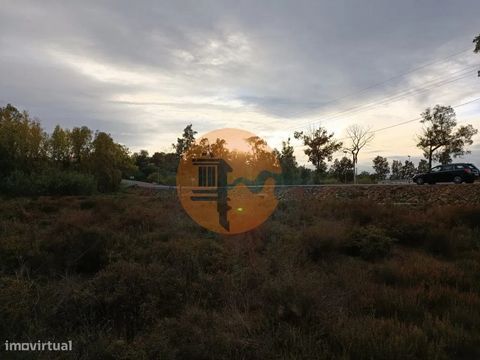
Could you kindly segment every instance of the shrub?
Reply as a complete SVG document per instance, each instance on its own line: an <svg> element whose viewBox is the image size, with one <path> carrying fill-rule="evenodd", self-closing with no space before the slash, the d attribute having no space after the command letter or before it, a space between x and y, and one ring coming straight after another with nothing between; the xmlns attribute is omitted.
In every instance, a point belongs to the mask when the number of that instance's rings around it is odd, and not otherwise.
<svg viewBox="0 0 480 360"><path fill-rule="evenodd" d="M307 255L312 261L317 261L324 256L336 250L346 240L347 228L345 223L332 221L322 221L312 226L308 227L301 233L301 237L304 248Z"/></svg>
<svg viewBox="0 0 480 360"><path fill-rule="evenodd" d="M45 252L45 256L53 269L60 272L74 272L90 274L95 273L105 267L107 263L107 234L103 231L96 229L69 228L67 229L60 229L61 233L53 235L52 238L47 240L41 244L41 249Z"/></svg>
<svg viewBox="0 0 480 360"><path fill-rule="evenodd" d="M50 169L40 173L34 173L28 174L21 171L14 171L7 177L0 181L0 192L12 196L50 195L90 195L94 193L96 189L96 182L93 176L72 171L63 171Z"/></svg>
<svg viewBox="0 0 480 360"><path fill-rule="evenodd" d="M41 174L39 178L39 186L41 194L52 195L90 195L94 193L97 185L95 179L91 175L70 171L55 171Z"/></svg>
<svg viewBox="0 0 480 360"><path fill-rule="evenodd" d="M394 239L386 235L385 231L383 229L372 226L365 227L354 228L344 246L347 253L354 256L359 256L366 260L373 260L383 258L389 255L393 245Z"/></svg>

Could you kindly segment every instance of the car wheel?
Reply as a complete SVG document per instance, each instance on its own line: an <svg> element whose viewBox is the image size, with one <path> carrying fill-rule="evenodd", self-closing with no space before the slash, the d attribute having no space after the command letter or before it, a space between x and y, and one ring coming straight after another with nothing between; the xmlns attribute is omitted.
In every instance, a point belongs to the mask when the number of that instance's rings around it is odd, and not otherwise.
<svg viewBox="0 0 480 360"><path fill-rule="evenodd" d="M455 184L461 184L463 181L463 179L459 176L455 176L453 180Z"/></svg>
<svg viewBox="0 0 480 360"><path fill-rule="evenodd" d="M420 177L416 179L416 183L419 185L423 185L424 183L424 179Z"/></svg>

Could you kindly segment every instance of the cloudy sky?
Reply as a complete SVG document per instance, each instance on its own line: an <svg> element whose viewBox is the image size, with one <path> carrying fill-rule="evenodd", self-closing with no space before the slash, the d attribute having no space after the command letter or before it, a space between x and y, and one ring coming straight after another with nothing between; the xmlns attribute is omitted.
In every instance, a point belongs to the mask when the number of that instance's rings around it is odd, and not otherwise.
<svg viewBox="0 0 480 360"><path fill-rule="evenodd" d="M133 150L166 151L189 122L200 133L224 127L236 127L251 131L266 138L271 146L277 146L296 131L307 130L320 123L342 139L349 124L360 124L376 130L416 118L427 106L464 104L480 97L480 54L473 54L472 38L480 32L480 4L479 0L333 1L100 1L17 1L2 0L0 8L0 106L11 103L40 119L46 130L51 131L57 123L68 128L81 125L111 133L113 137ZM422 127L416 122L377 132L374 140L359 158L365 168L378 153L391 159L419 158L422 154L415 147L415 135ZM480 100L456 108L458 123L470 123L480 129ZM469 159L480 163L480 136ZM305 162L300 144L294 141L299 162Z"/></svg>

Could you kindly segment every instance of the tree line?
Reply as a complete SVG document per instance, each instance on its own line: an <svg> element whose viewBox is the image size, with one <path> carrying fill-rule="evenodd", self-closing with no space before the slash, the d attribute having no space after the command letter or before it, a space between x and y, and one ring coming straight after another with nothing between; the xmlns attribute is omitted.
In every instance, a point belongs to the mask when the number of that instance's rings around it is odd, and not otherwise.
<svg viewBox="0 0 480 360"><path fill-rule="evenodd" d="M195 142L197 133L190 124L184 129L183 133L172 146L172 152L156 152L150 156L147 150L132 153L124 146L114 141L110 135L104 132L92 130L84 126L65 129L57 125L50 135L45 132L38 121L31 118L27 111L22 112L9 104L0 109L0 191L9 194L88 194L96 191L105 192L116 191L119 187L122 177L168 185L175 185L175 178L180 156ZM453 107L437 105L422 112L422 131L417 137L417 145L423 152L425 158L416 165L409 159L404 161L394 160L390 164L387 158L380 156L375 157L372 162L373 174L365 171L358 174L356 169L360 152L374 137L374 132L368 127L353 125L347 128L346 141L337 140L334 135L321 126L306 132L295 132L294 137L302 142L306 156L313 168L298 165L290 139L283 141L280 149L275 149L274 153L282 169L283 184L312 184L336 182L355 182L367 183L388 179L395 180L410 179L416 172L427 172L435 161L444 164L452 163L453 159L469 153L468 148L473 142L472 138L478 131L471 125L458 126ZM334 155L343 151L344 157L334 159Z"/></svg>
<svg viewBox="0 0 480 360"><path fill-rule="evenodd" d="M70 130L64 129L57 125L51 134L46 133L38 120L32 119L27 111L21 111L9 104L0 109L0 191L7 194L31 195L42 194L89 194L96 191L105 192L117 190L122 178L134 170L133 162L126 147L115 142L109 134L98 131L94 132L86 127L75 127Z"/></svg>
<svg viewBox="0 0 480 360"><path fill-rule="evenodd" d="M196 132L190 124L184 129L183 133L172 146L172 152L155 152L152 156L145 149L131 154L125 146L115 142L109 134L99 131L94 131L85 126L65 129L57 125L50 135L45 131L38 120L32 119L28 113L9 104L0 108L0 192L13 195L58 194L88 194L96 191L105 192L116 191L119 187L122 177L170 185L174 185L176 172L181 154L195 141ZM468 146L473 144L473 136L479 132L471 125L458 126L455 111L451 106L436 105L432 108L427 108L421 115L422 132L417 135L417 147L422 150L424 158L415 166L411 160L389 162L385 157L377 156L372 163L374 173L363 172L356 174L360 152L373 140L375 132L368 126L353 125L347 128L346 142L335 139L335 134L320 126L305 132L295 132L293 137L303 144L305 154L313 168L298 165L290 139L283 141L281 149L275 149L274 153L282 168L283 184L307 184L331 182L368 182L388 179L397 180L411 178L415 173L428 171L434 162L445 164L451 163L454 159L469 153ZM473 39L475 53L480 53L480 34ZM334 160L334 155L343 151L344 157Z"/></svg>

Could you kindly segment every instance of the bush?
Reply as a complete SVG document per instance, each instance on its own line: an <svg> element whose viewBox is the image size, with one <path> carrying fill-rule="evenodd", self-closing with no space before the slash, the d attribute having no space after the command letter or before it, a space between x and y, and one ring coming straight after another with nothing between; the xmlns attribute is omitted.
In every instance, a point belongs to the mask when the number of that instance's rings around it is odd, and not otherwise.
<svg viewBox="0 0 480 360"><path fill-rule="evenodd" d="M44 241L39 248L43 251L45 257L52 268L60 273L65 272L71 272L89 274L95 273L104 268L108 262L107 253L107 234L99 229L85 229L72 227L60 226L56 231L52 233L52 238Z"/></svg>
<svg viewBox="0 0 480 360"><path fill-rule="evenodd" d="M313 261L317 261L326 255L336 250L345 241L347 233L345 223L332 221L322 221L307 228L302 232L301 237L307 256Z"/></svg>
<svg viewBox="0 0 480 360"><path fill-rule="evenodd" d="M12 196L59 195L90 195L94 193L96 189L96 182L93 176L72 171L63 171L50 169L40 173L34 173L28 174L21 171L14 171L7 177L0 181L0 192Z"/></svg>
<svg viewBox="0 0 480 360"><path fill-rule="evenodd" d="M71 171L52 171L54 172L45 173L40 176L40 188L42 193L50 195L90 195L95 192L97 184L93 176Z"/></svg>
<svg viewBox="0 0 480 360"><path fill-rule="evenodd" d="M394 239L386 235L385 230L372 226L357 228L352 231L345 245L345 249L349 255L358 256L366 260L373 260L383 258L390 254L394 241Z"/></svg>

